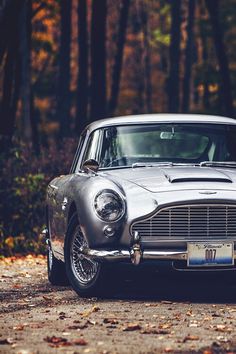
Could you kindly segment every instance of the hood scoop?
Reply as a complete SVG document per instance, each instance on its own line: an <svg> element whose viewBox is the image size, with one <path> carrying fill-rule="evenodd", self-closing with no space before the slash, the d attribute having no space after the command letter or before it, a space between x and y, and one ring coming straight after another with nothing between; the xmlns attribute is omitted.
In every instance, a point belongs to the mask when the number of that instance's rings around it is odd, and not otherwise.
<svg viewBox="0 0 236 354"><path fill-rule="evenodd" d="M166 177L170 183L189 182L217 182L232 183L232 181L229 176L228 176L222 172L216 170L211 168L200 167L194 167L196 168L191 168L191 170L184 168L178 168L164 169L162 170Z"/></svg>

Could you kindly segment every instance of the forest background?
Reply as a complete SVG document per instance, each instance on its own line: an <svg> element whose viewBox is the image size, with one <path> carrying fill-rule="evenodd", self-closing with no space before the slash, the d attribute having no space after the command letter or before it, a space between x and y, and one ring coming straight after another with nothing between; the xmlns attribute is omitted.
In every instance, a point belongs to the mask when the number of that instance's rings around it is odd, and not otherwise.
<svg viewBox="0 0 236 354"><path fill-rule="evenodd" d="M0 251L2 256L16 253L43 252L44 248L40 233L44 225L44 206L46 186L50 179L59 174L67 173L71 164L79 135L86 125L97 119L119 115L166 112L218 114L235 118L236 74L236 0L68 0L0 0L0 210Z"/></svg>

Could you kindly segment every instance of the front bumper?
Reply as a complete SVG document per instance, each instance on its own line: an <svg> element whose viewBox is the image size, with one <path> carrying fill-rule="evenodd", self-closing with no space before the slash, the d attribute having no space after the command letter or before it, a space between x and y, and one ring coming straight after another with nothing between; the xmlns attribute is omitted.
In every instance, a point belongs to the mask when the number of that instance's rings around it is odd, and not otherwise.
<svg viewBox="0 0 236 354"><path fill-rule="evenodd" d="M122 263L126 264L143 265L150 264L150 262L154 263L158 269L158 270L163 269L171 271L193 271L198 272L211 273L217 271L217 273L224 271L235 271L235 265L222 267L203 267L205 268L197 267L187 267L187 260L188 256L187 251L172 251L144 250L141 254L138 252L133 252L131 248L131 250L102 250L88 249L88 248L82 252L84 256L95 261L115 263ZM236 249L233 256L234 260L236 260Z"/></svg>
<svg viewBox="0 0 236 354"><path fill-rule="evenodd" d="M97 249L84 248L80 250L83 255L88 258L99 261L119 262L124 261L131 261L135 265L139 265L142 260L146 261L173 261L171 262L179 261L186 262L188 259L188 253L187 249L175 250L158 250L142 249L141 244L141 239L138 233L136 231L131 241L130 249L126 250L122 249L110 250L103 249L95 250ZM236 256L236 249L233 252L233 259L235 262Z"/></svg>
<svg viewBox="0 0 236 354"><path fill-rule="evenodd" d="M112 261L116 262L119 261L126 261L131 260L135 265L138 262L134 262L134 253L140 253L140 259L147 260L168 260L172 261L177 260L187 260L187 251L163 251L149 250L139 251L132 248L129 250L98 250L86 248L82 251L83 255L91 259L99 261Z"/></svg>

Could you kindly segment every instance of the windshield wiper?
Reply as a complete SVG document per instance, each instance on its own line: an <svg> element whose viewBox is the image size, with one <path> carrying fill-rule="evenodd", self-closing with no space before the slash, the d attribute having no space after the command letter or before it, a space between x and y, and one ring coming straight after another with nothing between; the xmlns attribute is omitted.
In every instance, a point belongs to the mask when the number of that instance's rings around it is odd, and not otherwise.
<svg viewBox="0 0 236 354"><path fill-rule="evenodd" d="M226 161L204 161L199 164L200 167L223 167L236 168L236 162Z"/></svg>
<svg viewBox="0 0 236 354"><path fill-rule="evenodd" d="M132 168L146 167L165 166L173 166L173 163L171 162L158 162L154 163L148 162L137 162L132 164Z"/></svg>
<svg viewBox="0 0 236 354"><path fill-rule="evenodd" d="M145 167L155 167L176 166L180 166L184 167L189 166L199 166L199 164L193 163L180 163L167 161L165 162L157 162L153 163L149 162L137 162L132 164L132 168Z"/></svg>

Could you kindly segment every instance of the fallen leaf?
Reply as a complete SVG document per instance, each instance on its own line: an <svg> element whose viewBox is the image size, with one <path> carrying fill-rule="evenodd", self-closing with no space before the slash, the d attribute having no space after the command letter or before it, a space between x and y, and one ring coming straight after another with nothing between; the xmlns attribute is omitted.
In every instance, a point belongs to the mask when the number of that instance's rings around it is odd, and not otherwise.
<svg viewBox="0 0 236 354"><path fill-rule="evenodd" d="M88 325L86 322L85 324L75 325L68 326L68 329L73 330L79 330L84 329L88 327Z"/></svg>
<svg viewBox="0 0 236 354"><path fill-rule="evenodd" d="M14 326L13 329L14 330L22 331L24 329L24 325L16 325L18 326Z"/></svg>
<svg viewBox="0 0 236 354"><path fill-rule="evenodd" d="M167 323L165 324L160 324L159 327L161 329L166 329L171 328L171 325Z"/></svg>
<svg viewBox="0 0 236 354"><path fill-rule="evenodd" d="M19 284L14 284L12 287L12 288L17 289L19 289L23 287Z"/></svg>
<svg viewBox="0 0 236 354"><path fill-rule="evenodd" d="M43 339L47 342L48 342L51 347L58 347L67 346L71 346L72 344L71 342L67 342L69 341L65 338L53 336L51 337L47 336L47 337Z"/></svg>
<svg viewBox="0 0 236 354"><path fill-rule="evenodd" d="M212 312L212 317L222 317L222 315L215 312L213 314Z"/></svg>
<svg viewBox="0 0 236 354"><path fill-rule="evenodd" d="M43 328L42 324L36 323L34 323L30 325L30 328L34 328L35 329L39 328Z"/></svg>
<svg viewBox="0 0 236 354"><path fill-rule="evenodd" d="M129 323L127 326L123 327L123 331L133 331L140 330L141 328L141 326L137 323Z"/></svg>
<svg viewBox="0 0 236 354"><path fill-rule="evenodd" d="M51 297L43 295L44 296L42 296L44 300L51 302L53 299Z"/></svg>
<svg viewBox="0 0 236 354"><path fill-rule="evenodd" d="M169 330L159 329L148 327L146 328L139 333L146 334L154 334L163 335L170 334L170 331Z"/></svg>
<svg viewBox="0 0 236 354"><path fill-rule="evenodd" d="M74 340L73 341L74 346L75 345L84 346L88 344L86 340L82 338Z"/></svg>
<svg viewBox="0 0 236 354"><path fill-rule="evenodd" d="M190 341L199 340L200 339L199 336L192 335L188 335L183 339L183 343L187 342L185 341Z"/></svg>
<svg viewBox="0 0 236 354"><path fill-rule="evenodd" d="M93 306L92 309L90 309L87 311L81 314L82 317L87 317L94 312L97 312L101 309L97 306Z"/></svg>
<svg viewBox="0 0 236 354"><path fill-rule="evenodd" d="M217 325L216 327L216 331L221 332L232 332L232 328L227 327L224 325Z"/></svg>
<svg viewBox="0 0 236 354"><path fill-rule="evenodd" d="M104 318L103 322L107 324L117 324L120 322L116 319L112 318Z"/></svg>
<svg viewBox="0 0 236 354"><path fill-rule="evenodd" d="M59 315L59 319L64 320L66 318L66 314L64 312L60 312Z"/></svg>

